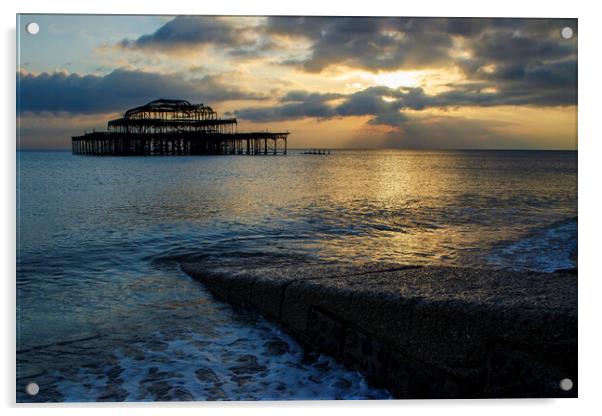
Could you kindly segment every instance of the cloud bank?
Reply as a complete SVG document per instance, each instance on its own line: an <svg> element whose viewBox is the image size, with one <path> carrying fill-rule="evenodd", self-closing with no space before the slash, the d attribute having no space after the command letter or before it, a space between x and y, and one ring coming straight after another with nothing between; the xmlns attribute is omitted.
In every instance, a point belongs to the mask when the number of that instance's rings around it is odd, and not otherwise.
<svg viewBox="0 0 602 416"><path fill-rule="evenodd" d="M266 98L263 94L251 92L223 82L218 75L207 75L199 79L187 80L177 74L162 74L135 70L117 69L103 76L57 73L50 74L46 73L36 74L21 72L17 74L17 106L20 111L37 112L68 112L74 114L104 113L118 111L145 103L158 98L173 98L186 97L194 101L203 100L208 103L245 99L262 100Z"/></svg>

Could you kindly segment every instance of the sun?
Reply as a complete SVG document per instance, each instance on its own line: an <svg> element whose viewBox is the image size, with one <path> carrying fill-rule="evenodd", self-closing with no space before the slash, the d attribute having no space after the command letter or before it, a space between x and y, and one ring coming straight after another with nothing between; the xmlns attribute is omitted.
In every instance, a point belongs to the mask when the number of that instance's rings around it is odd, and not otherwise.
<svg viewBox="0 0 602 416"><path fill-rule="evenodd" d="M374 73L366 71L348 71L340 75L337 79L344 82L347 89L353 92L361 90L367 87L376 86L381 86L393 89L401 88L405 87L410 88L422 86L430 72L423 70L416 70L412 71L404 71L384 72Z"/></svg>
<svg viewBox="0 0 602 416"><path fill-rule="evenodd" d="M398 71L394 72L384 72L376 74L368 74L374 84L385 86L390 88L409 87L417 87L420 83L419 79L421 75L423 75L421 71Z"/></svg>

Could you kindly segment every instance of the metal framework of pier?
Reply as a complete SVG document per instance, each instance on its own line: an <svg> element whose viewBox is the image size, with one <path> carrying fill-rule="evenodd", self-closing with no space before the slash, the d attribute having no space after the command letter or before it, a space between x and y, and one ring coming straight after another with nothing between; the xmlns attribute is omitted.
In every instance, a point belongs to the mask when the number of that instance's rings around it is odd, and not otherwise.
<svg viewBox="0 0 602 416"><path fill-rule="evenodd" d="M290 132L271 132L267 131L245 132L237 132L237 118L221 119L211 107L200 104L191 104L187 101L161 99L126 111L122 117L108 122L107 132L94 132L72 137L72 153L83 155L117 155L121 156L138 155L273 155L287 153L287 139Z"/></svg>

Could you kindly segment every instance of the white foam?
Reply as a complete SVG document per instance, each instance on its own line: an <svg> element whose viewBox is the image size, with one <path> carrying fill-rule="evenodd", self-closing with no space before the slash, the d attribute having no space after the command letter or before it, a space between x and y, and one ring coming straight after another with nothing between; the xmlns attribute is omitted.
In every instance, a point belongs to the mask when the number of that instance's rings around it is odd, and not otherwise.
<svg viewBox="0 0 602 416"><path fill-rule="evenodd" d="M495 248L486 258L487 263L502 268L514 270L530 270L546 272L552 272L557 270L574 268L576 265L571 257L572 253L577 247L577 220L572 220L556 224L512 243Z"/></svg>
<svg viewBox="0 0 602 416"><path fill-rule="evenodd" d="M120 386L127 394L125 401L184 400L293 400L316 399L387 399L392 397L387 391L370 387L361 374L347 370L330 357L321 355L311 362L304 360L303 348L279 328L260 318L257 325L218 328L219 336L210 340L198 333L189 333L184 337L171 338L168 334L156 333L154 341L162 341L167 344L163 350L150 349L143 343L136 346L143 354L143 360L120 351L115 352L117 366L123 370L119 377L122 381ZM75 401L98 396L110 387L108 377L97 378L83 372L79 378L86 381L88 387L65 378L57 384L66 401ZM280 355L270 355L265 344L270 340L288 344L288 351ZM210 376L200 380L195 373L200 369ZM236 371L233 367L244 365L249 364L248 370ZM213 373L217 382L212 381Z"/></svg>

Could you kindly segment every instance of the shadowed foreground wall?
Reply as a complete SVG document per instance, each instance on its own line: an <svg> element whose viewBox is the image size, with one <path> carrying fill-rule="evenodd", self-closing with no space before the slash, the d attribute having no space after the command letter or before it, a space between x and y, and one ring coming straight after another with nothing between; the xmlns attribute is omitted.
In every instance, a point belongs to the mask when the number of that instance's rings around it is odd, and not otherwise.
<svg viewBox="0 0 602 416"><path fill-rule="evenodd" d="M268 318L279 323L307 347L332 355L351 369L359 370L376 386L386 386L396 398L569 397L577 397L577 277L575 273L526 273L438 267L412 267L387 264L372 264L359 267L333 264L317 266L304 265L292 267L246 269L242 266L221 268L217 271L206 272L200 264L184 263L182 268L218 297L236 305L252 307ZM559 381L569 377L576 384L569 393L559 389Z"/></svg>

